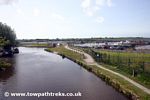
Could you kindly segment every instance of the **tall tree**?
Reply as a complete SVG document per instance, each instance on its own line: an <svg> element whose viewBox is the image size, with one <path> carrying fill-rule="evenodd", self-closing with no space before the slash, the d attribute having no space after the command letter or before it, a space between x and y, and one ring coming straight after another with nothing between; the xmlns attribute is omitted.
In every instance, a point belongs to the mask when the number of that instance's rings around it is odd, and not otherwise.
<svg viewBox="0 0 150 100"><path fill-rule="evenodd" d="M16 42L16 35L14 31L11 27L6 24L3 24L1 21L0 24L0 46L2 47L7 45L11 46L15 46Z"/></svg>

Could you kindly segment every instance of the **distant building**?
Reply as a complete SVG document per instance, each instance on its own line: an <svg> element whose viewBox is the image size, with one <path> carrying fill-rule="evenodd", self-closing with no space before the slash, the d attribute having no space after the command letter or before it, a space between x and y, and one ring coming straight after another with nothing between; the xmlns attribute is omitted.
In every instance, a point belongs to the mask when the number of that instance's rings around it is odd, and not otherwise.
<svg viewBox="0 0 150 100"><path fill-rule="evenodd" d="M143 46L138 46L134 49L139 50L150 50L150 45L147 45Z"/></svg>
<svg viewBox="0 0 150 100"><path fill-rule="evenodd" d="M74 44L74 46L77 46L85 48L93 48L102 49L106 49L119 50L123 50L128 48L131 47L131 42L127 40L125 41L115 42L111 42L97 43L90 43L78 44Z"/></svg>
<svg viewBox="0 0 150 100"><path fill-rule="evenodd" d="M51 47L58 47L62 45L63 44L57 43L48 43L48 46Z"/></svg>

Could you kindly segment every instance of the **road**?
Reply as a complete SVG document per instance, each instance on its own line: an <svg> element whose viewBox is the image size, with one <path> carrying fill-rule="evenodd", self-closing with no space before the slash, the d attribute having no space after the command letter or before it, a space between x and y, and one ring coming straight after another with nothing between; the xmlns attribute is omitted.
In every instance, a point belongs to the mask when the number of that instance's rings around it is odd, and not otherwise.
<svg viewBox="0 0 150 100"><path fill-rule="evenodd" d="M102 66L95 62L93 58L88 54L84 52L80 51L76 49L73 49L66 45L65 48L69 50L71 50L78 53L83 54L84 54L85 58L85 60L84 58L85 62L89 65L95 65L100 68L112 73L122 78L131 83L145 92L149 94L150 94L150 89L149 89L138 83L123 75L119 73L113 71Z"/></svg>

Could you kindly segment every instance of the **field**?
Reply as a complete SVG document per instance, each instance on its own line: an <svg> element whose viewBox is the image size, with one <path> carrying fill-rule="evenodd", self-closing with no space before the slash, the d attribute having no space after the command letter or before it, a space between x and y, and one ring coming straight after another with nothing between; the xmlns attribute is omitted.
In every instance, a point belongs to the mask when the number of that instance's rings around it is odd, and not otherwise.
<svg viewBox="0 0 150 100"><path fill-rule="evenodd" d="M106 62L112 65L118 65L120 62L120 66L133 67L137 67L141 68L139 67L144 68L142 69L146 72L150 72L150 54L143 53L139 53L125 52L116 52L110 51L98 50L100 51L96 50L96 52L97 52L101 55L101 59L99 59L103 61L101 62Z"/></svg>

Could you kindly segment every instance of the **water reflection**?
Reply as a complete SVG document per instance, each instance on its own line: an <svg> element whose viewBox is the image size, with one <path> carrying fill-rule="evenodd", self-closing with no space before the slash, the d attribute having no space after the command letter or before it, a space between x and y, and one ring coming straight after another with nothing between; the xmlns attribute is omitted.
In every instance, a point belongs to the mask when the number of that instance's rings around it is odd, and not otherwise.
<svg viewBox="0 0 150 100"><path fill-rule="evenodd" d="M4 71L0 71L0 82L3 81L4 81L11 77L12 75L13 77L14 72L14 68L12 67L10 68L9 68Z"/></svg>
<svg viewBox="0 0 150 100"><path fill-rule="evenodd" d="M1 70L0 73L0 83L2 81L3 82L7 80L11 77L13 76L14 72L15 61L15 57L13 58L4 58L5 60L11 64L11 66L10 67L5 69L6 70Z"/></svg>

